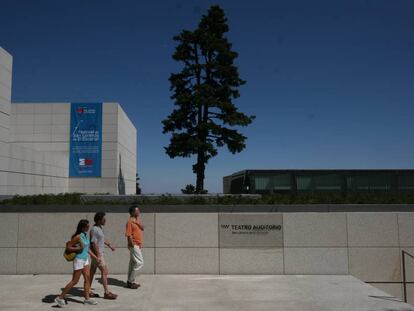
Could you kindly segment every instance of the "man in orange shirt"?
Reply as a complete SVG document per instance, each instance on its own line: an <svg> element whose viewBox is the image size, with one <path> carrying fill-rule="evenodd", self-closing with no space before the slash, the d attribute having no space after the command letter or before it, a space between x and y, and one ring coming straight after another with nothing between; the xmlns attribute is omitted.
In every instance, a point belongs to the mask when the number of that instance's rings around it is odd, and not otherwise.
<svg viewBox="0 0 414 311"><path fill-rule="evenodd" d="M141 250L143 243L143 234L144 226L142 221L140 217L140 211L138 207L134 205L129 208L130 217L127 223L125 236L127 237L128 247L130 254L130 258L128 274L127 287L132 289L136 289L141 285L136 283L135 282L135 278L138 271L142 268L144 263L142 254Z"/></svg>

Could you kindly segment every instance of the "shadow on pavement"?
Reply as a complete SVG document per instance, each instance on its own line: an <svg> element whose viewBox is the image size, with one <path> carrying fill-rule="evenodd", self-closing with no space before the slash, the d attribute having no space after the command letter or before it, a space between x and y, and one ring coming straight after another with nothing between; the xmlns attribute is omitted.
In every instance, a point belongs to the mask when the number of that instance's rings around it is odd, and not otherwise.
<svg viewBox="0 0 414 311"><path fill-rule="evenodd" d="M50 295L46 295L42 300L43 303L54 303L54 299L58 296L57 295L51 294Z"/></svg>
<svg viewBox="0 0 414 311"><path fill-rule="evenodd" d="M76 297L84 297L84 293L83 288L82 288L75 287L70 290L69 295ZM56 303L54 302L55 298L59 295L56 294L49 294L42 298L42 302L45 303ZM67 297L64 299L68 302L82 303L83 305L83 301L81 300L75 299L71 297ZM60 289L63 290L63 289L64 288Z"/></svg>
<svg viewBox="0 0 414 311"><path fill-rule="evenodd" d="M124 282L124 281L113 278L108 278L108 285L112 286L125 287L127 286L126 282ZM102 283L102 278L98 278L98 281L101 285Z"/></svg>

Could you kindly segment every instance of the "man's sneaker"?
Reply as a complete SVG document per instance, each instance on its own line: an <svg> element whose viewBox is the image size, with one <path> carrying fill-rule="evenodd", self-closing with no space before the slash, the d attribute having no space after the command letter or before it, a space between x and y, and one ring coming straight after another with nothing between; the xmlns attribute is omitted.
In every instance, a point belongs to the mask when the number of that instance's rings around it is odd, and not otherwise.
<svg viewBox="0 0 414 311"><path fill-rule="evenodd" d="M136 288L140 287L140 284L134 283L130 283L132 282L127 281L127 288L134 289L138 289Z"/></svg>
<svg viewBox="0 0 414 311"><path fill-rule="evenodd" d="M56 297L54 301L55 301L55 302L58 306L59 307L63 308L66 304L65 299L64 299L57 297Z"/></svg>
<svg viewBox="0 0 414 311"><path fill-rule="evenodd" d="M97 301L91 298L87 299L85 299L84 302L84 304L95 305L97 305Z"/></svg>

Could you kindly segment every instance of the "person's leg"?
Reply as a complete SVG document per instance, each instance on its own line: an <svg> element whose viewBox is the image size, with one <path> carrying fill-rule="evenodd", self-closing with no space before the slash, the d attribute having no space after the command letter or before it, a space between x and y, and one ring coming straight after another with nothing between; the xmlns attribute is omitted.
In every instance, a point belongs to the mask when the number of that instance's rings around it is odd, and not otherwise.
<svg viewBox="0 0 414 311"><path fill-rule="evenodd" d="M79 282L80 277L82 273L82 270L74 270L73 272L72 279L65 287L62 292L61 295L57 296L61 299L64 299L65 295Z"/></svg>
<svg viewBox="0 0 414 311"><path fill-rule="evenodd" d="M134 254L134 250L131 246L131 248L129 248L130 254L129 266L128 271L128 277L127 281L130 283L133 283L135 281L134 264L134 257L133 252Z"/></svg>
<svg viewBox="0 0 414 311"><path fill-rule="evenodd" d="M134 247L130 249L130 266L128 276L128 282L132 284L135 280L136 274L143 266L143 259L141 250L139 246L134 246Z"/></svg>
<svg viewBox="0 0 414 311"><path fill-rule="evenodd" d="M85 297L84 304L95 305L97 304L96 300L90 298L90 265L88 264L86 265L85 265L82 271L82 274L84 278L84 295Z"/></svg>
<svg viewBox="0 0 414 311"><path fill-rule="evenodd" d="M107 275L107 270L106 265L99 265L99 267L98 267L101 273L102 284L104 289L104 293L108 293L109 292L108 288Z"/></svg>
<svg viewBox="0 0 414 311"><path fill-rule="evenodd" d="M138 272L143 267L144 263L142 252L141 248L137 246L136 247L136 251L135 249L136 253L137 261L136 272Z"/></svg>
<svg viewBox="0 0 414 311"><path fill-rule="evenodd" d="M92 263L90 267L90 289L92 288L92 284L94 279L94 276L96 272L98 266L97 265L93 260Z"/></svg>
<svg viewBox="0 0 414 311"><path fill-rule="evenodd" d="M81 271L84 279L84 295L85 299L89 299L90 293L90 265L86 265Z"/></svg>
<svg viewBox="0 0 414 311"><path fill-rule="evenodd" d="M117 295L110 292L108 285L108 269L106 263L105 265L105 261L103 261L102 265L99 267L101 271L102 282L104 289L105 293L104 294L104 299L108 299L112 300L117 298Z"/></svg>

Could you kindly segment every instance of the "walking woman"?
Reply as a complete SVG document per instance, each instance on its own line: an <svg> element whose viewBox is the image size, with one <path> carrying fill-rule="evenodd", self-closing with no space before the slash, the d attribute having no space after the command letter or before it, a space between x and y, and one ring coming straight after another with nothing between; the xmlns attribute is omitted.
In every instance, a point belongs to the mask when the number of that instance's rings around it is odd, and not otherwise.
<svg viewBox="0 0 414 311"><path fill-rule="evenodd" d="M85 297L84 304L96 305L97 303L94 299L90 298L90 270L89 255L96 260L99 261L98 257L89 249L90 242L88 238L89 220L83 219L79 221L76 231L72 236L71 240L68 245L69 250L77 252L77 254L73 262L73 274L72 279L65 287L60 295L56 297L55 301L59 307L65 307L65 296L79 281L81 275L83 275L84 281L84 295Z"/></svg>

